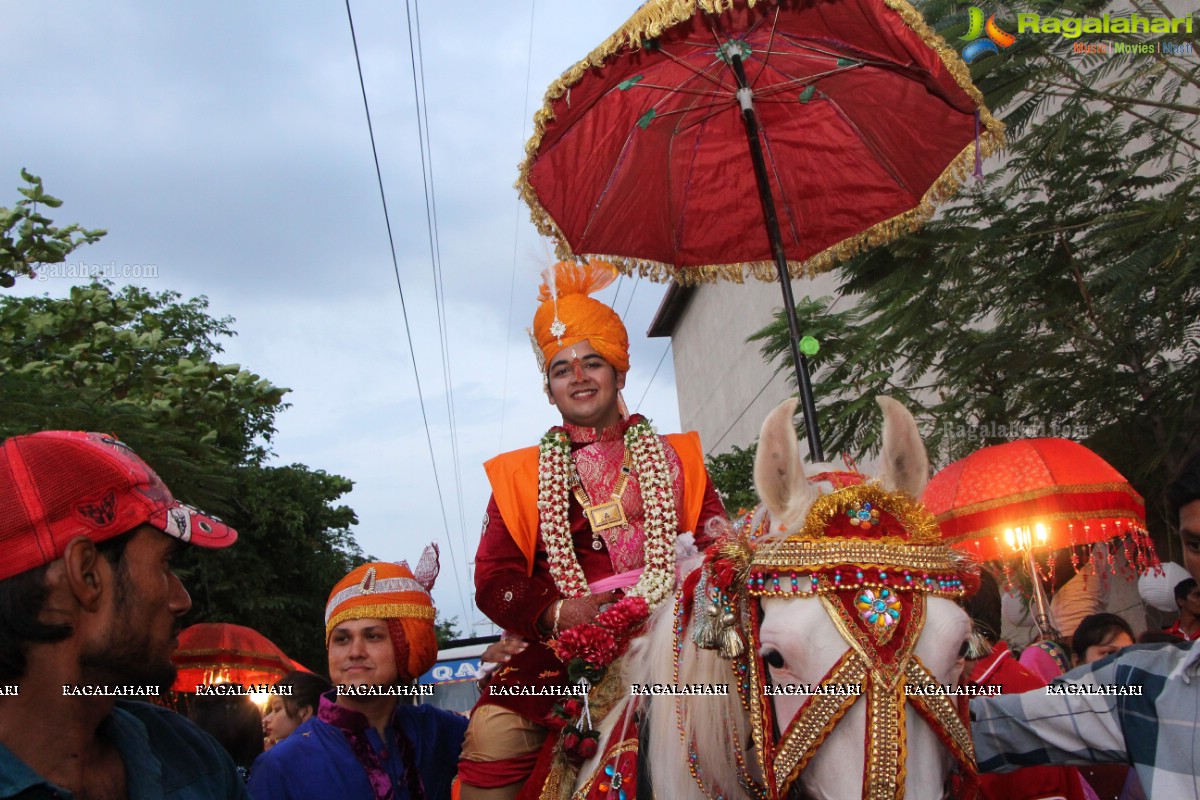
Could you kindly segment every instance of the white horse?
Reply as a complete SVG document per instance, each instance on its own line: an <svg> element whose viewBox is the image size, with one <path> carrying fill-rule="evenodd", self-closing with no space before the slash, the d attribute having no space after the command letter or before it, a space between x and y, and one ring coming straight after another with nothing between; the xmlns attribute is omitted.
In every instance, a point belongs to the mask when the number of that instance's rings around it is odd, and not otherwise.
<svg viewBox="0 0 1200 800"><path fill-rule="evenodd" d="M746 529L758 528L758 537L728 535L706 559L693 550L680 552L680 575L699 569L687 585L696 588L660 605L622 662L625 684L728 686L728 696L627 697L616 704L601 725L601 752L581 766L575 784L576 796L616 797L610 734L614 721L636 704L642 741L640 781L649 778L656 796L676 798L898 798L939 800L955 760L971 773L972 747L952 699L930 687L955 685L971 630L970 620L951 597L962 594L963 563L941 544L934 523L916 502L928 478L929 463L912 416L895 400L878 398L884 413L882 467L878 482L826 493L805 476L792 423L796 401L781 403L764 422L755 465L755 485L763 504ZM807 696L792 693L803 686L830 693ZM854 532L840 539L834 529L847 527L845 513Z"/></svg>

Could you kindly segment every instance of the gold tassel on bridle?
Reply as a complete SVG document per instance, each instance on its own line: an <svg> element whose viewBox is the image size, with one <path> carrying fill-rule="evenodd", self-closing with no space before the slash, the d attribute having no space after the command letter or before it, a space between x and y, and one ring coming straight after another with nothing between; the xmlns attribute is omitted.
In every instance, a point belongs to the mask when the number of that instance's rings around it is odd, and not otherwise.
<svg viewBox="0 0 1200 800"><path fill-rule="evenodd" d="M703 649L715 649L724 659L737 659L746 652L745 640L739 628L739 612L742 602L741 593L749 576L754 549L745 533L720 540L715 546L715 555L705 566L694 597L694 624L692 636L696 645ZM726 588L711 583L714 567L717 562L727 562L732 568L732 579Z"/></svg>
<svg viewBox="0 0 1200 800"><path fill-rule="evenodd" d="M743 655L746 649L741 634L736 625L736 616L731 612L724 612L721 618L720 643L718 651L721 656L726 659L736 659Z"/></svg>

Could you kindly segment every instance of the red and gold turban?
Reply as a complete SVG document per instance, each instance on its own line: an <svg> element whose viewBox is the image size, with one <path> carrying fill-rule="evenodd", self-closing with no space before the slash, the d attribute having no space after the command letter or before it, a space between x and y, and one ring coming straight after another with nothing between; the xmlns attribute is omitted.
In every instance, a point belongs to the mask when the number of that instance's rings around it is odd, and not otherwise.
<svg viewBox="0 0 1200 800"><path fill-rule="evenodd" d="M325 624L327 646L334 627L346 621L365 618L382 619L387 623L396 657L396 663L402 681L412 680L431 668L436 660L438 649L434 626L435 612L429 592L433 580L423 581L421 564L416 578L406 563L373 562L358 567L335 585L327 601Z"/></svg>
<svg viewBox="0 0 1200 800"><path fill-rule="evenodd" d="M546 280L540 287L540 305L535 314L531 333L541 354L540 363L543 370L560 351L585 340L619 373L629 370L629 344L627 332L618 314L607 305L588 296L609 286L616 277L616 269L607 262L593 259L586 264L559 262L543 274Z"/></svg>

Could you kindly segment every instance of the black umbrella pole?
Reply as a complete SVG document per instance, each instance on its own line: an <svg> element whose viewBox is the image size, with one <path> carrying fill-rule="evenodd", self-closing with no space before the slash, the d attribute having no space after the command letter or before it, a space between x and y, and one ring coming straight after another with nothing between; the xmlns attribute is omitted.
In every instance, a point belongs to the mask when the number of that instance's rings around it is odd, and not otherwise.
<svg viewBox="0 0 1200 800"><path fill-rule="evenodd" d="M825 458L817 425L816 410L807 357L799 351L798 344L800 337L790 279L785 262L781 265L777 259L776 265L779 272L789 330L789 342L793 360L797 369L798 383L808 445L813 462L824 462Z"/></svg>
<svg viewBox="0 0 1200 800"><path fill-rule="evenodd" d="M817 425L816 411L807 358L799 349L800 334L785 253L763 153L751 93L740 57L734 54L730 61L739 86L739 97L758 189L764 212L768 235L783 294L785 314L789 329L789 343L797 375L808 446L811 460L822 463L825 459Z"/></svg>

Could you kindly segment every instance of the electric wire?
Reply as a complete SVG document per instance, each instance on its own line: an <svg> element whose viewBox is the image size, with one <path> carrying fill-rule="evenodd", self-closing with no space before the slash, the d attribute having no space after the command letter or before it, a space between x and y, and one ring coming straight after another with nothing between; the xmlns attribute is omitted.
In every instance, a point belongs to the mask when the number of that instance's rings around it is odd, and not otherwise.
<svg viewBox="0 0 1200 800"><path fill-rule="evenodd" d="M763 386L749 402L717 440L705 453L706 457L711 455L764 392L774 379L776 375L772 374ZM635 407L635 411L639 411L653 383L673 345L673 340L669 340L667 345L641 397ZM632 291L626 307L626 316L632 301ZM637 283L635 282L633 291L636 291Z"/></svg>
<svg viewBox="0 0 1200 800"><path fill-rule="evenodd" d="M657 366L649 381L643 394L635 407L635 410L641 409L641 405L645 398L666 357L667 353L670 352L673 342L669 340L667 346L664 350L663 355L661 356Z"/></svg>
<svg viewBox="0 0 1200 800"><path fill-rule="evenodd" d="M414 103L417 109L418 132L425 194L427 230L429 241L438 323L444 387L446 392L446 406L450 432L452 461L459 517L459 535L466 560L469 550L466 540L466 521L463 499L460 452L457 433L445 294L440 244L433 163L426 100L427 95L423 67L423 53L418 0L413 0L411 13L406 0L406 10L413 80ZM470 612L469 606L464 609L464 616Z"/></svg>
<svg viewBox="0 0 1200 800"><path fill-rule="evenodd" d="M629 296L624 313L622 315L622 319L627 318L634 296L639 285L641 276L640 273L635 281Z"/></svg>
<svg viewBox="0 0 1200 800"><path fill-rule="evenodd" d="M614 308L619 300L622 282L625 276L624 273L619 273L616 284L612 301L610 305Z"/></svg>
<svg viewBox="0 0 1200 800"><path fill-rule="evenodd" d="M530 7L529 41L528 45L525 96L521 109L522 125L520 144L523 149L526 138L532 62L533 38L536 4L536 0L531 0ZM522 202L519 194L515 201L516 216L514 227L513 247L508 315L506 331L512 330L516 280L517 253ZM505 346L504 375L499 442L499 448L503 448L505 423L507 407L508 385L511 347Z"/></svg>
<svg viewBox="0 0 1200 800"><path fill-rule="evenodd" d="M347 14L356 62L356 67L362 95L369 136L385 222L393 269L400 299L404 324L422 418L425 430L433 476L453 567L452 571L460 603L463 599L462 583L458 573L443 492L437 466L434 448L421 383L398 260L378 155L355 30L349 0L345 0ZM464 613L468 610L464 602Z"/></svg>
<svg viewBox="0 0 1200 800"><path fill-rule="evenodd" d="M774 380L776 374L772 374L767 381L754 397L749 402L724 432L708 450L705 454L707 456L711 455L731 431L763 393Z"/></svg>

